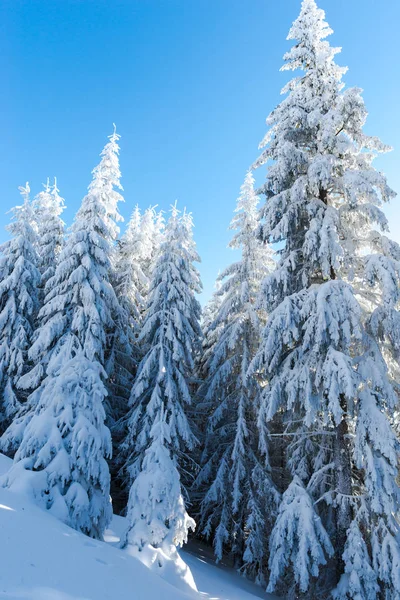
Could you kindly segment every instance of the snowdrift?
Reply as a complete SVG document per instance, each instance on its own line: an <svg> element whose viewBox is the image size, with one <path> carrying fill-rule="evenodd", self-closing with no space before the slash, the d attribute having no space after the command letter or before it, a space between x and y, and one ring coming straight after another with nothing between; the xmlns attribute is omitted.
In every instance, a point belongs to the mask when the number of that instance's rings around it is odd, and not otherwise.
<svg viewBox="0 0 400 600"><path fill-rule="evenodd" d="M23 496L0 487L0 517L2 569L0 571L0 598L15 599L40 600L145 600L153 599L174 600L193 598L199 596L186 594L154 574L145 566L127 553L105 543L93 540L73 530L32 504ZM2 455L0 461L0 471L5 472L12 462Z"/></svg>
<svg viewBox="0 0 400 600"><path fill-rule="evenodd" d="M210 557L197 551L197 546L191 546L191 553L181 552L183 560L173 566L164 561L163 569L151 566L152 554L147 553L148 567L136 558L131 548L123 551L116 547L124 527L124 519L116 516L106 536L107 543L93 540L75 531L36 506L25 496L0 487L0 544L2 563L0 571L0 599L17 600L178 600L253 600L257 598L272 598L254 585L230 570L209 565ZM6 472L11 464L11 460L0 454L0 475ZM193 577L199 591L192 590Z"/></svg>

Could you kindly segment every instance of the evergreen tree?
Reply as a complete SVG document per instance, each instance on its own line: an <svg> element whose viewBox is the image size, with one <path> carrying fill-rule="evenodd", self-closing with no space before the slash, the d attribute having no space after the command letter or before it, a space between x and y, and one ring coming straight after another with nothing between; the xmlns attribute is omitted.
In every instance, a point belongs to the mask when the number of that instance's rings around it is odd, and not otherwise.
<svg viewBox="0 0 400 600"><path fill-rule="evenodd" d="M200 522L207 537L212 537L217 560L221 560L224 547L229 551L238 567L243 567L243 571L262 580L265 534L274 513L278 495L271 481L266 442L261 455L260 450L261 441L257 435L256 414L260 391L259 386L255 379L247 377L248 367L258 348L263 317L256 307L256 300L262 280L274 267L271 249L259 241L256 236L258 225L258 198L254 191L253 173L247 172L230 229L237 230L229 246L242 252L240 260L229 267L220 275L221 286L218 292L221 302L213 328L214 332L218 332L217 339L211 338L212 351L208 360L204 395L211 408L207 429L201 469L196 484L204 489L200 510ZM261 497L261 488L266 495Z"/></svg>
<svg viewBox="0 0 400 600"><path fill-rule="evenodd" d="M130 539L140 530L140 538L134 543L156 543L149 524L153 519L160 520L156 514L158 504L151 500L153 492L150 473L159 472L161 485L167 497L164 504L183 514L184 508L180 481L187 459L187 452L193 449L196 443L186 412L191 403L189 381L194 369L194 354L199 343L201 332L199 324L200 306L194 294L200 291L199 275L193 264L198 258L191 236L192 223L189 214L180 219L175 206L167 225L164 239L153 272L146 315L140 337L147 351L139 366L138 372L131 394L126 437L122 446L122 455L124 459L124 470L133 481L128 508ZM181 516L163 513L165 520L163 533L158 538L157 545L166 539L167 531ZM147 525L135 526L142 510L142 504ZM141 495L141 505L133 506L145 487L148 497L146 501ZM187 530L192 521L185 516L182 527ZM146 506L153 508L154 516L149 515ZM186 536L181 531L179 539ZM143 480L147 481L146 485L139 482ZM171 476L173 481L166 481Z"/></svg>
<svg viewBox="0 0 400 600"><path fill-rule="evenodd" d="M187 540L189 530L194 530L196 522L187 515L182 494L179 474L168 447L171 443L171 429L165 418L163 404L157 413L150 432L150 444L145 453L140 472L131 487L129 496L128 513L127 517L129 525L123 545L129 543L135 546L141 551L146 544L156 547L161 547L168 556L171 552L171 547L181 547Z"/></svg>
<svg viewBox="0 0 400 600"><path fill-rule="evenodd" d="M217 319L218 314L223 300L223 297L220 291L221 285L220 274L219 272L215 285L215 291L203 310L202 317L202 329L203 333L202 350L199 356L197 369L200 380L204 380L207 378L210 361L212 357L215 346L220 336L223 326Z"/></svg>
<svg viewBox="0 0 400 600"><path fill-rule="evenodd" d="M118 210L118 203L125 201L120 192L123 188L120 182L121 174L119 164L119 147L118 142L120 137L116 132L116 128L114 123L114 131L101 153L101 161L92 172L93 178L88 190L90 195L97 198L101 205L102 210L101 214L105 229L103 233L105 241L108 246L108 254L110 263L107 276L113 285L116 275L116 261L115 243L119 234L119 228L117 223L124 220ZM123 310L117 301L111 308L111 319L114 325L106 331L105 367L108 378L111 375L115 359L114 352L123 324L121 314ZM114 399L111 392L106 403L106 413L108 422L113 422L116 410L114 406Z"/></svg>
<svg viewBox="0 0 400 600"><path fill-rule="evenodd" d="M129 222L125 233L120 240L118 244L116 256L116 282L115 286L117 294L131 324L131 328L138 331L142 318L144 307L143 291L149 284L148 278L143 272L142 265L144 260L150 253L148 248L149 244L142 231L140 209L136 206Z"/></svg>
<svg viewBox="0 0 400 600"><path fill-rule="evenodd" d="M119 235L119 228L117 223L124 220L118 211L118 203L125 201L120 192L123 188L120 182L121 174L119 164L119 147L118 143L120 136L116 133L116 129L114 124L114 131L101 153L101 161L92 172L93 178L88 190L90 196L97 199L102 208L101 212L106 228L103 233L108 244L112 246Z"/></svg>
<svg viewBox="0 0 400 600"><path fill-rule="evenodd" d="M109 432L104 423L105 412L102 404L106 395L104 366L106 359L108 333L115 328L112 317L119 309L109 278L111 267L111 243L115 235L116 196L113 191L116 169L115 155L118 136L114 133L102 154L102 162L94 171L94 178L77 214L66 243L60 255L54 276L47 281L45 303L39 314L41 324L28 356L37 365L25 377L25 386L34 390L29 397L29 410L15 421L5 437L10 444L22 438L13 466L5 481L8 486L21 485L25 482L31 486L36 499L74 528L100 538L111 517L111 506L109 500L110 476L105 458L111 454L111 441Z"/></svg>
<svg viewBox="0 0 400 600"><path fill-rule="evenodd" d="M299 478L296 475L283 495L275 525L271 536L270 547L270 577L267 591L274 591L277 583L288 572L293 572L293 579L300 592L306 592L310 585L310 576L318 577L319 567L326 564L326 556L333 555L333 548L328 535L322 524L320 519L316 518L312 499Z"/></svg>
<svg viewBox="0 0 400 600"><path fill-rule="evenodd" d="M157 214L156 211L156 207L149 206L144 212L141 221L141 228L144 244L144 251L141 260L142 269L146 276L150 279L150 272L153 261L155 250L155 243L156 229L155 222Z"/></svg>
<svg viewBox="0 0 400 600"><path fill-rule="evenodd" d="M47 368L47 375L37 391L37 404L34 412L26 427L12 467L3 479L2 484L12 489L28 489L33 500L40 506L70 526L92 537L100 539L111 519L112 509L109 499L110 477L106 457L111 454L111 435L105 424L105 414L103 402L107 392L103 383L105 373L99 362L88 359L76 340L71 337L58 354L54 356Z"/></svg>
<svg viewBox="0 0 400 600"><path fill-rule="evenodd" d="M394 196L382 174L375 171L372 165L374 154L388 150L377 138L366 136L362 129L367 115L359 88L343 90L342 76L346 72L333 61L339 49L331 47L325 39L331 32L314 0L303 0L300 16L293 24L288 37L298 42L285 56L285 70L303 69L303 74L290 81L283 90L288 95L267 119L270 129L263 142L265 149L255 166L271 161L264 190L267 199L263 211L262 232L265 240L282 245L278 269L266 278L262 293L263 306L269 315L259 351L249 371L265 379L258 418L261 424L281 418L285 431L300 437L307 433L322 447L330 439L324 465L310 460L312 482L325 479L326 492L318 498L318 486L311 485L316 521L320 516L334 546L337 578L347 576L358 550L351 545L362 537L379 586L378 599L399 597L399 530L394 515L398 513L397 464L396 440L391 425L391 415L397 402L393 384L397 369L393 358L399 351L399 315L396 309L399 299L399 247L384 236L387 224L380 205ZM283 559L296 582L296 570L289 562L295 539L287 534ZM306 570L300 589L304 592L316 572L305 556L298 559ZM366 526L355 532L352 523L362 502ZM360 598L355 586L346 590L348 598ZM269 551L274 550L278 533L274 528ZM272 574L269 589L274 590L279 579ZM333 519L326 519L328 505L333 508Z"/></svg>
<svg viewBox="0 0 400 600"><path fill-rule="evenodd" d="M212 404L206 397L207 391L206 386L202 384L207 378L208 371L213 352L214 347L222 330L222 324L215 321L222 301L222 297L219 293L221 283L218 278L215 285L215 290L211 298L202 311L201 327L203 337L200 351L195 355L195 375L192 388L193 396L193 401L191 409L193 416L192 421L194 433L199 442L191 454L192 462L191 472L194 478L194 480L189 489L190 493L190 498L193 514L197 516L200 512L200 506L204 493L203 485L197 485L196 480L199 473L205 442L207 422L212 410Z"/></svg>
<svg viewBox="0 0 400 600"><path fill-rule="evenodd" d="M222 302L222 297L219 291L221 286L221 282L218 277L215 286L215 290L211 298L202 311L202 319L201 324L203 337L202 342L201 351L197 354L195 362L195 385L194 402L193 406L195 415L193 419L193 424L195 428L195 434L200 442L195 451L193 457L196 465L194 472L197 476L202 459L201 457L204 447L206 434L207 422L213 407L211 401L207 399L207 386L202 384L208 379L210 363L212 359L214 348L218 340L223 328L223 324L217 321L218 312ZM202 498L202 492L201 487L195 484L191 488L191 501L195 509L196 515L200 510L200 505Z"/></svg>
<svg viewBox="0 0 400 600"><path fill-rule="evenodd" d="M342 577L336 590L334 591L333 596L336 600L354 599L359 600L374 600L378 597L379 591L379 587L377 583L377 574L371 564L370 558L367 546L360 529L364 526L362 514L364 512L360 509L359 513L352 522L349 529L343 558L345 563L345 573Z"/></svg>
<svg viewBox="0 0 400 600"><path fill-rule="evenodd" d="M37 249L39 257L38 267L41 274L40 291L40 303L43 304L46 283L54 274L56 264L64 242L64 229L65 225L60 216L64 209L64 200L59 194L56 179L51 187L48 180L44 188L46 188L35 197L33 205L35 222L37 234Z"/></svg>
<svg viewBox="0 0 400 600"><path fill-rule="evenodd" d="M20 444L26 427L34 412L37 402L37 392L46 375L46 369L53 353L58 353L73 325L74 334L80 329L80 336L86 335L88 340L98 337L96 358L106 368L111 352L115 329L115 321L120 311L114 292L110 289L109 279L113 272L112 265L113 245L119 231L116 222L121 220L116 205L122 198L114 188L120 189L119 179L120 175L118 159L118 134L114 131L101 154L101 161L93 171L93 177L62 252L58 255L57 272L47 280L44 292L44 304L38 314L39 326L35 332L33 343L28 352L29 363L31 367L19 382L19 387L26 392L31 392L28 400L1 439L1 446L6 451L14 453ZM53 195L53 207L62 205L56 186L49 192ZM101 327L93 326L93 331L84 331L87 324L93 318L102 322ZM93 307L91 316L92 292L101 304L99 311ZM99 267L99 282L97 276L92 280L92 267L96 272ZM76 314L69 308L70 304L76 307ZM86 290L88 295L80 297Z"/></svg>
<svg viewBox="0 0 400 600"><path fill-rule="evenodd" d="M12 209L12 222L7 228L11 235L11 239L2 245L0 257L0 390L1 398L0 427L2 431L7 426L21 407L21 402L25 399L18 388L18 383L21 377L26 371L28 350L31 344L34 328L34 323L38 309L37 288L41 277L37 268L38 258L35 248L37 239L32 226L33 214L29 198L29 187L28 182L25 187L19 188L24 199L23 204Z"/></svg>
<svg viewBox="0 0 400 600"><path fill-rule="evenodd" d="M115 251L115 270L113 278L113 284L119 304L120 310L116 320L117 324L110 361L108 365L109 379L109 387L111 392L112 404L108 411L108 418L112 432L113 444L113 459L110 464L110 469L112 477L112 493L114 508L117 512L123 511L127 503L127 494L119 473L121 469L119 450L121 442L126 434L126 419L129 408L129 399L135 375L142 353L138 340L141 328L145 306L144 297L147 293L149 282L142 269L143 262L149 254L149 242L142 230L142 219L138 205L136 206L128 223L125 233L118 242Z"/></svg>
<svg viewBox="0 0 400 600"><path fill-rule="evenodd" d="M143 257L147 255L147 248L141 228L141 217L139 208L137 205L128 224L125 233L118 242L115 252L115 270L113 278L113 284L120 308L114 341L112 359L108 366L110 377L111 392L113 399L113 420L117 420L126 414L129 395L133 382L136 367L140 358L140 352L137 339L140 332L144 309L144 299L142 294L148 286L148 280L142 269Z"/></svg>
<svg viewBox="0 0 400 600"><path fill-rule="evenodd" d="M150 287L150 283L153 269L159 253L161 244L163 240L164 222L163 211L157 212L155 207L149 206L144 213L141 222L141 227L143 250L141 258L141 268L148 281L147 285L142 288L142 296L146 306Z"/></svg>
<svg viewBox="0 0 400 600"><path fill-rule="evenodd" d="M124 465L126 457L120 450L121 441L127 436L129 416L129 399L135 373L143 355L143 344L138 338L143 322L149 290L150 278L156 256L161 242L164 220L161 212L157 213L154 207L149 207L142 216L137 205L132 215L124 235L118 242L115 253L115 267L113 283L120 306L120 311L116 318L117 325L111 354L108 363L109 383L112 401L107 407L108 421L112 430L113 444L115 449L114 458L110 465L112 477L112 493L114 505L118 512L124 512L128 500Z"/></svg>

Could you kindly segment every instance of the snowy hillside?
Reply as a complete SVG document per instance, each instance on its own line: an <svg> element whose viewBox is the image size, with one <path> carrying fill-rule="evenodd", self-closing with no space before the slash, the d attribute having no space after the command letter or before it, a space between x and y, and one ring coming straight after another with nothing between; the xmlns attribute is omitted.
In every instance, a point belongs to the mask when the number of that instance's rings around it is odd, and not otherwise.
<svg viewBox="0 0 400 600"><path fill-rule="evenodd" d="M190 568L182 572L182 578L186 580L187 591L182 591L160 577L130 555L114 546L124 526L124 519L116 517L106 537L109 543L95 541L73 530L32 504L23 496L0 487L0 516L2 568L0 574L0 598L38 600L148 600L156 599L171 600L189 599L250 600L257 598L270 598L258 588L227 569L221 569L207 563L207 559L187 552L181 553ZM12 463L9 459L0 454L0 474L4 473ZM191 571L199 591L190 591Z"/></svg>
<svg viewBox="0 0 400 600"><path fill-rule="evenodd" d="M173 203L167 213L155 204L143 211L129 191L125 199L135 208L123 231L119 134L114 123L71 226L63 222L64 201L55 182L33 196L28 182L18 188L22 199L10 212L9 239L0 246L0 452L14 459L1 458L0 485L1 597L65 600L182 599L236 600L267 599L266 591L286 599L327 600L400 600L400 499L399 476L400 420L400 244L391 240L384 205L397 196L383 172L374 169L374 158L391 148L363 130L368 114L360 88L347 86L338 48L328 41L333 32L316 0L298 0L300 11L289 30L281 71L287 72L281 99L266 119L267 130L240 189L230 226L234 261L219 272L214 296L203 311L197 296L203 291L193 214ZM200 206L202 215L225 223L217 201L213 207ZM153 201L165 197L163 184L147 186ZM208 195L214 187L208 173Z"/></svg>

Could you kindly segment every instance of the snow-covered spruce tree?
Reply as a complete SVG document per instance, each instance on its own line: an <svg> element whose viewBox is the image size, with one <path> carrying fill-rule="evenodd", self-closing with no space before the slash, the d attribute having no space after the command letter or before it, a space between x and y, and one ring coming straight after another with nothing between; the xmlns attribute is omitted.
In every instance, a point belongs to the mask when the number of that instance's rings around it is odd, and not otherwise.
<svg viewBox="0 0 400 600"><path fill-rule="evenodd" d="M313 501L299 478L295 475L289 486L283 495L275 525L270 540L270 575L268 589L274 590L279 579L285 577L285 573L291 572L300 592L306 592L309 588L311 576L317 576L319 572L319 567L326 564L326 555L333 555L333 548L328 535L319 518L315 518L315 511L313 507Z"/></svg>
<svg viewBox="0 0 400 600"><path fill-rule="evenodd" d="M217 560L221 560L224 548L229 551L237 567L241 567L245 574L263 580L263 558L265 554L265 535L268 530L268 521L272 521L279 495L271 481L266 444L260 452L261 441L257 431L256 418L260 389L255 377L247 377L248 367L259 346L262 325L265 321L255 305L261 282L275 266L270 247L261 243L256 236L258 225L258 198L254 191L254 181L252 173L248 172L245 179L230 228L236 231L229 247L241 250L241 258L220 274L221 285L218 293L222 301L215 319L214 330L218 332L207 366L207 378L203 385L205 398L210 405L210 411L201 468L195 484L204 490L200 508L200 523L203 534L212 539Z"/></svg>
<svg viewBox="0 0 400 600"><path fill-rule="evenodd" d="M70 526L92 537L101 539L104 531L111 520L112 509L109 497L110 479L108 466L105 458L111 454L111 435L105 424L105 414L103 402L107 392L103 382L107 375L98 361L88 359L76 338L69 336L58 354L54 355L47 368L47 375L37 392L37 403L33 416L29 421L14 459L14 464L1 483L12 489L25 489L40 506Z"/></svg>
<svg viewBox="0 0 400 600"><path fill-rule="evenodd" d="M129 418L129 398L138 364L143 356L143 344L138 338L143 322L148 297L151 274L161 241L164 220L161 212L157 213L154 207L149 207L142 216L138 207L136 207L129 222L124 236L119 240L115 249L115 267L113 275L113 283L121 311L116 319L117 326L112 349L108 363L109 385L113 404L108 411L108 422L112 431L114 457L110 464L112 479L112 494L115 510L119 512L126 510L129 490L123 467L126 456L119 451L121 442L126 437Z"/></svg>
<svg viewBox="0 0 400 600"><path fill-rule="evenodd" d="M144 490L141 482L141 498L147 494L151 498L152 477L165 478L164 470L176 467L181 479L187 462L187 454L196 444L186 412L191 405L190 381L194 368L194 355L199 344L201 333L199 324L200 308L194 294L200 291L199 275L192 262L199 260L191 236L192 223L189 214L180 219L177 210L174 206L166 227L165 236L153 271L148 304L141 337L147 351L140 364L130 399L131 408L128 416L127 435L122 446L122 455L124 459L124 471L133 483L133 489L128 506L130 541L139 545L145 542L155 543L151 527L152 517L147 514L147 508L143 507L147 525L136 525L141 512L141 504L134 508L132 503L137 501L138 479L144 480L149 489ZM181 506L182 482L168 483L168 506ZM158 542L166 538L168 530L173 527L174 518L171 513L165 523L165 529ZM158 440L155 431L155 422L163 430L162 439ZM156 520L157 503L153 501L151 505ZM140 472L153 473L151 477L140 476ZM166 464L166 458L160 459L159 452L165 457L169 456L170 463ZM140 537L136 537L136 531L140 531ZM190 524L185 518L184 523Z"/></svg>
<svg viewBox="0 0 400 600"><path fill-rule="evenodd" d="M120 182L121 175L119 163L119 141L120 137L116 132L116 128L114 123L114 131L105 147L101 153L101 161L92 172L93 179L89 187L89 193L99 198L103 208L103 220L106 228L105 239L109 247L109 258L110 264L107 276L113 285L115 279L116 267L115 263L116 255L114 246L119 234L118 222L123 221L118 209L118 203L125 201L120 192L124 190ZM109 379L112 373L115 357L114 353L120 333L124 327L122 310L118 302L113 305L111 314L113 325L106 333L107 338L105 354L105 368ZM109 389L109 394L106 404L107 420L110 424L114 422L117 410L114 406L113 390Z"/></svg>
<svg viewBox="0 0 400 600"><path fill-rule="evenodd" d="M37 290L41 278L37 267L38 257L35 247L37 242L36 235L32 227L33 213L29 198L29 187L28 182L25 187L19 188L24 200L23 204L12 209L12 222L7 228L11 235L11 239L1 246L0 253L0 392L1 396L0 419L0 428L2 432L18 411L24 398L18 388L18 381L26 370L28 350L32 341L35 318L39 308Z"/></svg>
<svg viewBox="0 0 400 600"><path fill-rule="evenodd" d="M139 207L136 206L128 223L126 231L119 241L116 256L116 264L117 278L115 287L119 296L124 303L126 312L130 315L134 322L133 328L138 327L144 311L143 288L149 285L148 277L143 273L142 266L143 260L150 254L148 241L144 237L141 227L141 216Z"/></svg>
<svg viewBox="0 0 400 600"><path fill-rule="evenodd" d="M46 283L54 274L56 264L64 242L64 229L65 225L61 218L61 215L64 209L64 200L59 194L56 178L52 187L48 180L43 191L36 196L33 202L34 217L37 234L37 249L39 257L38 267L41 274L41 278L39 296L41 306L44 300Z"/></svg>
<svg viewBox="0 0 400 600"><path fill-rule="evenodd" d="M145 306L144 297L147 293L149 282L142 269L143 262L149 255L151 245L142 230L140 208L136 206L129 221L124 235L118 240L115 250L115 267L113 275L113 284L120 308L113 345L112 359L108 363L109 379L109 387L112 399L112 411L109 411L109 422L112 433L113 445L113 459L110 464L113 503L115 511L120 512L126 508L128 491L121 480L119 474L121 467L119 450L120 444L126 433L126 417L129 410L129 399L135 375L142 353L138 340L141 328Z"/></svg>
<svg viewBox="0 0 400 600"><path fill-rule="evenodd" d="M215 290L211 298L202 311L201 327L203 336L201 350L195 357L195 383L196 391L194 397L194 410L195 414L194 423L196 436L200 441L195 453L194 458L198 468L201 462L201 454L204 448L206 430L208 418L212 409L212 403L206 399L207 391L207 386L202 384L208 379L208 372L215 345L218 340L223 328L223 324L217 321L217 317L223 298L219 292L221 285L218 273L218 277L215 283ZM191 503L196 506L196 512L198 512L198 505L201 500L201 493L194 485L191 490Z"/></svg>
<svg viewBox="0 0 400 600"><path fill-rule="evenodd" d="M192 472L194 477L194 483L189 487L190 495L190 502L194 516L200 514L200 505L203 498L204 492L201 485L197 485L195 481L199 472L205 444L207 424L208 420L213 408L212 403L206 398L207 392L207 387L203 384L208 378L208 371L214 348L223 328L223 324L215 322L222 302L222 296L218 293L221 286L221 282L218 277L215 283L215 290L212 296L202 311L201 327L202 329L202 338L201 351L196 354L195 359L195 373L193 389L193 401L191 409L193 414L193 430L195 435L199 442L195 449L191 455L193 462Z"/></svg>
<svg viewBox="0 0 400 600"><path fill-rule="evenodd" d="M345 563L345 572L333 594L334 600L344 600L347 598L352 598L364 600L375 600L379 595L379 587L377 583L377 574L371 564L370 555L367 545L361 532L366 523L364 522L363 515L365 509L362 506L352 522L348 531L345 549L343 558Z"/></svg>
<svg viewBox="0 0 400 600"><path fill-rule="evenodd" d="M265 240L283 244L277 270L266 278L262 291L262 304L269 315L259 351L249 371L265 378L258 421L265 424L283 413L286 418L285 431L313 437L318 445L330 447L325 465L313 467L307 487L318 489L313 483L323 476L327 490L322 498L313 492L315 520L320 516L334 548L336 560L336 580L342 576L339 588L342 597L366 600L369 594L360 595L351 583L359 574L354 556L358 552L367 552L377 580L379 599L400 597L398 529L394 516L398 512L397 465L397 444L391 425L391 416L397 401L394 386L400 347L398 304L399 296L400 251L398 246L382 235L388 224L379 205L394 196L382 174L375 171L372 165L374 154L388 149L376 138L366 136L362 129L367 115L359 88L343 91L342 76L346 70L335 65L334 56L339 50L331 47L325 39L331 32L314 0L305 0L288 36L298 42L285 56L285 70L304 70L283 89L287 96L267 119L270 129L262 144L265 148L255 167L271 161L264 190L267 199L263 211L262 231ZM289 564L285 584L297 578L288 558L293 549L294 537L272 532L270 568L276 573L282 572L275 560L279 545L282 564ZM363 504L364 525L356 530L352 523ZM331 504L335 516L329 522L323 518L323 504ZM302 563L312 577L318 572L310 557ZM351 547L361 536L365 544L362 550ZM284 582L272 576L269 590ZM362 576L370 578L366 568Z"/></svg>
<svg viewBox="0 0 400 600"><path fill-rule="evenodd" d="M221 287L220 274L219 272L215 285L215 291L210 299L203 309L202 314L202 330L203 334L202 351L199 355L197 368L198 374L200 380L205 380L207 377L209 363L213 354L215 345L219 338L223 325L216 320L223 300L220 290Z"/></svg>
<svg viewBox="0 0 400 600"><path fill-rule="evenodd" d="M99 255L99 260L107 264L106 270L107 282L113 273L112 267L113 245L119 233L117 222L123 218L118 214L117 203L124 198L113 188L121 189L119 179L120 175L118 157L119 148L118 143L119 135L114 131L102 152L100 164L92 171L93 178L81 208L82 220L86 219L85 212L90 213L90 221L87 225L88 232L94 229L100 241L99 252L106 252L105 256ZM44 289L44 303L54 297L49 314L49 307L43 307L39 314L39 327L35 333L33 346L29 351L29 359L34 366L19 382L21 389L32 392L38 388L45 374L44 366L48 363L53 349L58 347L58 334L62 339L63 326L58 333L59 322L63 322L67 330L71 319L63 318L61 309L57 311L56 302L61 287L63 297L70 297L70 291L75 286L69 286L59 273L58 279L50 276ZM16 451L27 423L32 415L36 400L36 395L32 394L18 417L6 432L1 441L2 448ZM114 322L119 314L119 306L113 294L113 306L109 305L106 298L107 307L112 311L110 323L106 330L107 341L104 351L104 367L111 358L115 327ZM54 206L62 204L56 185L51 190ZM49 335L48 341L42 346L38 338L43 338L42 326L45 326L45 335ZM72 248L79 236L72 236L68 233L72 240L68 247ZM59 253L58 260L68 261L68 251L66 255ZM94 255L96 255L97 238L92 246ZM76 248L74 252L78 261L80 249ZM68 268L72 271L73 266L69 264ZM70 232L75 231L75 224Z"/></svg>
<svg viewBox="0 0 400 600"><path fill-rule="evenodd" d="M125 201L120 192L123 188L120 182L121 175L119 163L119 147L118 142L121 136L116 133L115 124L113 134L109 136L109 141L105 146L101 153L101 162L93 169L93 179L88 189L89 195L96 197L101 204L102 208L101 214L107 229L103 234L108 244L113 245L119 234L118 222L123 221L123 217L119 214L118 203Z"/></svg>
<svg viewBox="0 0 400 600"><path fill-rule="evenodd" d="M187 540L188 532L195 529L195 522L186 512L185 505L181 490L181 483L179 473L170 452L171 438L171 427L166 421L163 403L156 412L149 438L151 443L145 453L140 472L132 484L130 491L127 517L129 525L122 545L133 544L140 552L147 544L160 549L169 557L176 547L181 547Z"/></svg>
<svg viewBox="0 0 400 600"><path fill-rule="evenodd" d="M147 296L149 292L152 272L155 265L163 238L164 225L165 227L163 211L156 212L156 206L150 206L145 211L141 220L141 228L143 248L141 259L141 268L148 280L148 284L142 290L142 296L147 305Z"/></svg>
<svg viewBox="0 0 400 600"><path fill-rule="evenodd" d="M107 394L104 382L106 378L104 368L108 334L114 327L112 315L117 313L117 300L109 280L111 248L111 242L115 234L115 223L112 218L116 208L115 198L105 192L112 190L112 169L109 180L99 174L108 170L95 169L94 178L78 212L58 262L54 276L47 281L45 303L39 314L41 324L29 353L30 360L37 364L25 377L25 387L34 390L28 399L29 411L14 421L6 434L6 441L12 443L22 438L13 466L3 483L9 486L28 484L37 501L59 516L72 527L94 537L101 537L111 515L109 496L110 476L105 458L111 454L111 441L109 432L104 423L103 401ZM110 154L104 150L102 161ZM115 134L110 138L116 144Z"/></svg>
<svg viewBox="0 0 400 600"><path fill-rule="evenodd" d="M141 230L141 221L140 208L136 206L124 234L118 242L115 251L115 268L113 278L113 285L121 309L114 344L113 364L110 368L110 383L112 390L114 414L116 420L126 413L128 400L140 354L137 339L140 332L144 309L144 301L143 294L148 286L148 279L142 269L142 262L149 252Z"/></svg>
<svg viewBox="0 0 400 600"><path fill-rule="evenodd" d="M154 261L158 254L159 249L162 242L164 238L165 222L164 211L160 210L161 211L156 212L154 227L153 244L153 253Z"/></svg>

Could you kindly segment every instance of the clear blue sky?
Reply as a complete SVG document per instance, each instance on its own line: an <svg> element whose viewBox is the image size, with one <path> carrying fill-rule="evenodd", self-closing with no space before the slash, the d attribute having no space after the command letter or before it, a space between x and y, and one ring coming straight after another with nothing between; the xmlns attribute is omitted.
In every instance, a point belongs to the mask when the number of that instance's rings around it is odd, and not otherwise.
<svg viewBox="0 0 400 600"><path fill-rule="evenodd" d="M278 102L287 75L279 72L284 51L290 46L285 37L300 8L300 0L28 0L3 0L0 10L3 69L3 92L0 99L2 120L0 242L5 238L6 211L19 202L17 187L29 180L33 194L38 192L47 177L56 175L68 208L64 215L69 225L89 183L100 152L115 122L121 137L121 166L126 203L120 210L127 218L136 202L143 208L153 203L166 210L176 198L195 215L195 235L202 261L200 268L204 285L203 301L210 297L217 272L235 258L226 247L231 235L228 227L245 171L258 154L258 144L266 131L265 118ZM335 33L329 41L344 48L337 61L350 68L345 83L362 87L369 114L367 132L379 136L396 150L380 159L377 166L387 174L392 187L400 192L400 106L399 0L319 0ZM393 237L400 241L400 199L387 209Z"/></svg>

